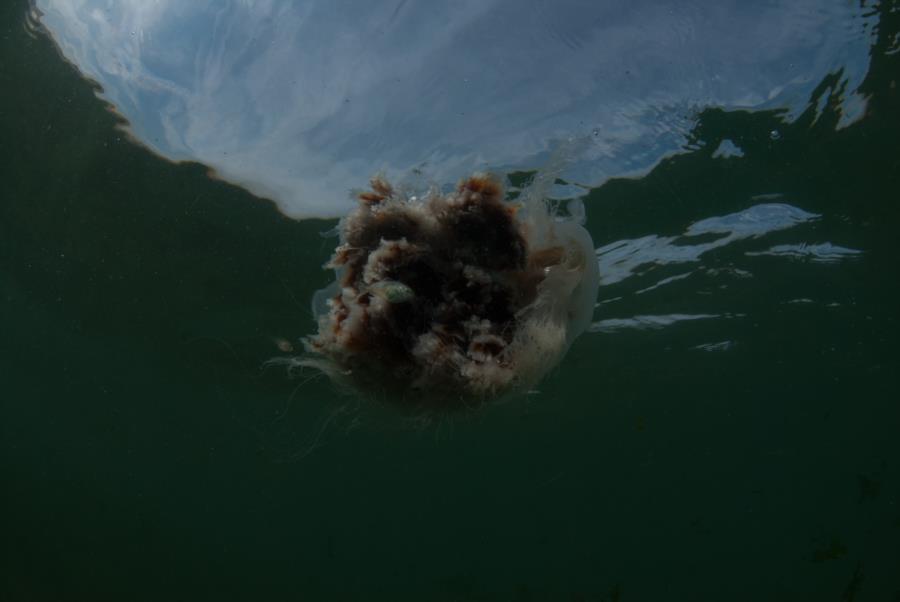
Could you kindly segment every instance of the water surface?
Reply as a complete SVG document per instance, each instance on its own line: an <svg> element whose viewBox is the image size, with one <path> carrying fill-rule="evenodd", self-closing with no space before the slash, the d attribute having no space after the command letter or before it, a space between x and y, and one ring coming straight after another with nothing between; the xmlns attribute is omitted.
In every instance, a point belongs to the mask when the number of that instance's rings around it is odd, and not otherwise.
<svg viewBox="0 0 900 602"><path fill-rule="evenodd" d="M855 92L866 73L877 14L870 7L840 0L807 0L752 6L740 1L667 3L655 0L531 2L525 7L517 0L464 1L447 4L342 0L328 3L176 1L37 0L34 21L48 28L65 57L103 88L103 95L128 121L128 131L154 151L174 160L197 160L215 168L217 173L277 202L284 212L298 217L342 215L351 205L349 190L363 186L376 170L394 179L416 174L442 186L479 169L535 169L566 140L584 139L579 152L567 157L566 176L593 187L611 177L643 173L682 148L699 112L707 108L784 108L794 117L806 108L812 91L826 75L840 71L848 91L842 98L841 127L860 117L866 100Z"/></svg>

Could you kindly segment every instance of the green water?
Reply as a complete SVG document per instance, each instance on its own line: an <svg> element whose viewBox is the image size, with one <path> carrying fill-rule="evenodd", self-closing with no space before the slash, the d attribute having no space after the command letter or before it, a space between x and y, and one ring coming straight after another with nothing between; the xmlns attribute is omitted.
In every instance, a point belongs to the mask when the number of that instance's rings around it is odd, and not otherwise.
<svg viewBox="0 0 900 602"><path fill-rule="evenodd" d="M754 195L780 192L794 206L822 216L802 235L863 251L850 261L823 263L746 255L750 242L738 242L703 255L706 272L600 308L598 319L654 314L729 314L729 319L688 321L657 329L586 333L536 395L435 426L415 429L387 409L368 408L336 395L324 380L287 379L282 371L261 369L281 341L295 341L313 329L307 299L330 278L321 268L334 242L319 235L334 222L287 220L269 203L207 176L202 165L172 165L129 143L92 89L43 37L31 38L22 25L25 2L9 2L0 11L0 593L0 600L873 600L900 600L900 388L898 382L900 102L898 98L900 3L884 2L871 68L862 90L870 98L864 119L837 130L840 74L822 83L804 116L787 125L777 113L706 111L699 116L692 147L638 179L612 180L586 197L589 229L598 245L648 234L677 236L692 222L745 209ZM725 137L741 146L744 157L712 158ZM739 263L754 276L719 280L709 275ZM602 300L622 294L624 284L601 288ZM724 341L728 348L710 353L697 347ZM764 247L797 239L774 233Z"/></svg>

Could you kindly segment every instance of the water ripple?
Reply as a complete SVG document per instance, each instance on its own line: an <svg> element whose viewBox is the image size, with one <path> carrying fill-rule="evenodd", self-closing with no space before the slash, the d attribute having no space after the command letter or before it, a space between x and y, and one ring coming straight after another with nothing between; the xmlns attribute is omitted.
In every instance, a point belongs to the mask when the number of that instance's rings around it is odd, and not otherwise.
<svg viewBox="0 0 900 602"><path fill-rule="evenodd" d="M703 254L744 239L760 237L764 235L818 219L819 215L782 203L768 203L753 206L745 210L727 215L708 218L689 225L682 236L663 237L656 235L650 235L635 239L620 240L596 249L600 268L601 286L608 286L622 281L639 272L640 268L649 264L663 265L698 262ZM712 234L722 235L714 240L695 244L676 244L686 237L697 237Z"/></svg>

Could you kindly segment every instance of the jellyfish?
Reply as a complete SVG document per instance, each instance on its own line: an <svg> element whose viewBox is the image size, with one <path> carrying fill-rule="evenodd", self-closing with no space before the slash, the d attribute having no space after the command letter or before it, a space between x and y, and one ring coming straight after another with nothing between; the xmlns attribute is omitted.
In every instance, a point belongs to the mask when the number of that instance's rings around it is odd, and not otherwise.
<svg viewBox="0 0 900 602"><path fill-rule="evenodd" d="M562 217L537 193L525 194L515 201L505 200L504 188L497 176L479 173L462 180L449 194L432 190L424 198L398 191L384 177L372 177L369 190L359 194L357 208L339 222L340 241L326 267L335 270L336 281L314 295L313 308L319 331L305 339L307 355L297 363L321 370L343 387L392 401L408 408L443 411L480 406L485 402L527 391L552 369L591 320L599 279L592 239L576 216Z"/></svg>

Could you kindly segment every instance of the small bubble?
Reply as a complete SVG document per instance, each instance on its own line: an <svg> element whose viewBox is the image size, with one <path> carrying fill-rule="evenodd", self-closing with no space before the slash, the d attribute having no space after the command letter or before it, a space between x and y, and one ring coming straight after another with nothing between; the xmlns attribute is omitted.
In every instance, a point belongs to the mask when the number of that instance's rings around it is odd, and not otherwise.
<svg viewBox="0 0 900 602"><path fill-rule="evenodd" d="M771 130L769 134L771 140L779 140L781 137L781 133L777 130Z"/></svg>
<svg viewBox="0 0 900 602"><path fill-rule="evenodd" d="M593 132L592 132L595 137L599 136L600 132L600 130L598 129L594 129Z"/></svg>

